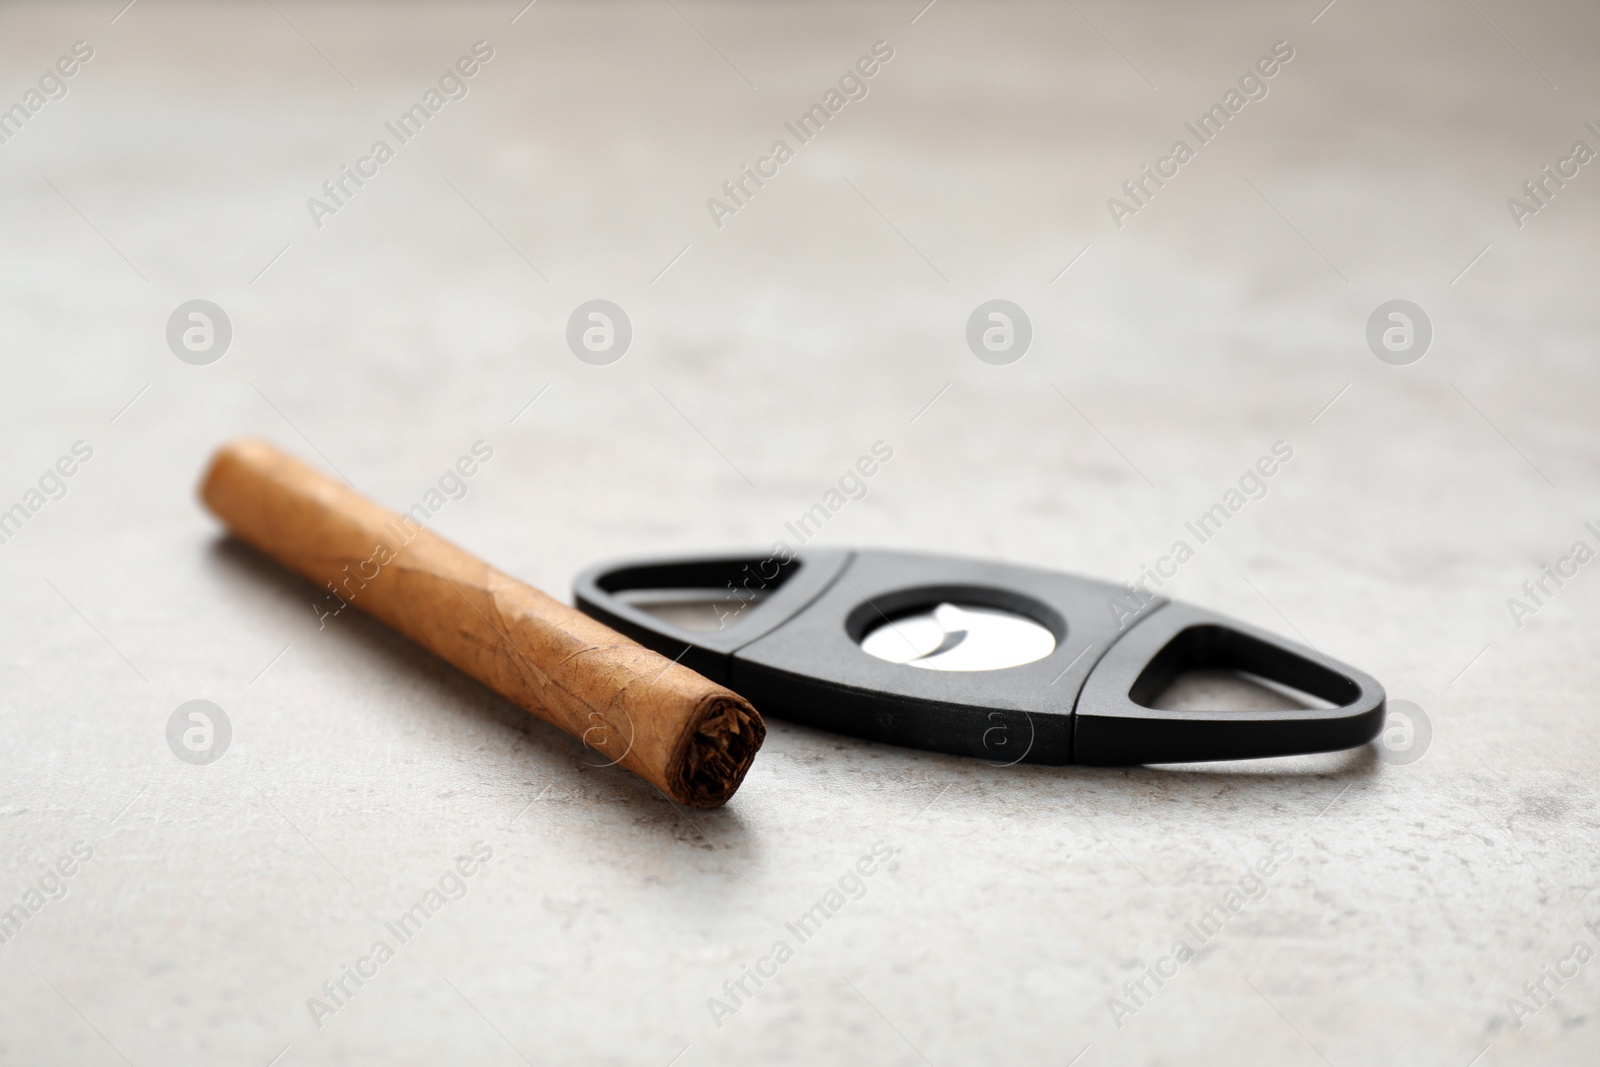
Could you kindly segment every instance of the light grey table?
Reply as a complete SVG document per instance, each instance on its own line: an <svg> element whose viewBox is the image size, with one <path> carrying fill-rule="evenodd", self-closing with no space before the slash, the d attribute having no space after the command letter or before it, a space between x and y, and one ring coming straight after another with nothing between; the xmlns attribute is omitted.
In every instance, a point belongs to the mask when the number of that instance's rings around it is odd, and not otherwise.
<svg viewBox="0 0 1600 1067"><path fill-rule="evenodd" d="M759 4L211 5L113 1L0 9L0 109L19 104L0 149L0 506L28 513L0 550L1 907L21 906L0 949L0 1061L11 1063L958 1064L1591 1064L1600 1059L1595 951L1598 563L1585 563L1518 619L1507 604L1581 540L1598 549L1597 165L1572 162L1537 204L1521 188L1600 139L1600 12L1581 3L1273 4ZM436 530L558 596L586 563L616 555L771 543L878 440L894 457L815 539L983 555L1121 580L1152 564L1278 440L1294 456L1162 590L1308 642L1371 672L1432 724L1421 759L1390 764L1376 750L1231 766L1112 770L1006 767L867 744L776 722L748 782L726 810L690 815L367 620L348 613L319 625L310 587L224 541L192 490L210 448L236 433L262 434L404 509L479 440L494 457L433 519ZM624 307L633 337L621 361L593 367L567 350L567 316L591 298ZM1021 305L1034 334L1022 360L990 366L967 350L967 317L990 298ZM1423 359L1393 366L1368 350L1368 317L1396 298L1420 305L1433 331ZM168 317L194 298L215 302L232 326L222 359L191 366L168 347ZM197 698L222 707L232 731L221 759L191 766L168 748L168 718ZM882 40L893 54L804 142L787 130ZM873 849L890 857L804 942L788 929ZM1281 40L1288 60L1230 113L1225 95ZM442 883L449 895L403 943L388 927ZM1217 103L1230 121L1203 143L1186 128ZM732 203L721 190L748 165L769 173ZM78 442L93 455L60 481L44 476ZM428 120L402 140L387 128L419 103ZM472 78L439 80L483 40ZM1145 164L1170 176L1127 199Z"/></svg>

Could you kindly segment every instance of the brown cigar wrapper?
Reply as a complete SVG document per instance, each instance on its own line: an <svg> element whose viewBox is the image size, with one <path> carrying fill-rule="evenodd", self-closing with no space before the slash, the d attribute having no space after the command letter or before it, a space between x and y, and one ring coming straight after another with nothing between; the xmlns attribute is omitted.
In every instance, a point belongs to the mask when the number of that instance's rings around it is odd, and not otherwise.
<svg viewBox="0 0 1600 1067"><path fill-rule="evenodd" d="M199 487L201 500L239 538L408 637L517 704L652 783L675 801L698 808L721 805L738 789L766 733L757 711L743 698L492 567L411 520L395 514L265 442L241 438L218 450Z"/></svg>

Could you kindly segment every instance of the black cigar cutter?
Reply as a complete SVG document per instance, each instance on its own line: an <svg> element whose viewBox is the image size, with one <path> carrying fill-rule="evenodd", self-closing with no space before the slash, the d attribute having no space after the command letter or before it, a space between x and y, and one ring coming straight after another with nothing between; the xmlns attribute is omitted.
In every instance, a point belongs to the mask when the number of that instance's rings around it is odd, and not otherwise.
<svg viewBox="0 0 1600 1067"><path fill-rule="evenodd" d="M785 558L730 554L613 562L589 568L575 582L576 605L587 614L745 696L763 713L825 730L902 746L1010 763L1126 765L1258 758L1353 748L1376 738L1385 720L1385 692L1376 680L1317 651L1206 610L1112 584L1041 569L954 557L884 550L809 549ZM1319 705L1265 711L1165 710L1151 705L1174 677L1194 670L1236 671L1308 695Z"/></svg>

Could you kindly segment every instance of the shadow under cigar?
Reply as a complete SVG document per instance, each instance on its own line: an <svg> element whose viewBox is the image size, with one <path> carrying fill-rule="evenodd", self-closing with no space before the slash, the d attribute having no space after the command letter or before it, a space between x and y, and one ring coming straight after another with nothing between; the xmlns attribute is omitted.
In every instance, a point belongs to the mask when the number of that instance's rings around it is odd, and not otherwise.
<svg viewBox="0 0 1600 1067"><path fill-rule="evenodd" d="M279 604L305 614L307 637L298 639L334 641L354 656L369 657L356 668L375 670L426 694L422 705L454 719L463 716L502 731L510 748L522 748L545 765L528 785L528 807L503 814L503 825L525 818L533 804L577 801L617 808L627 816L621 824L654 828L698 847L712 847L702 840L701 830L740 834L746 826L736 811L726 808L686 812L648 783L561 730L545 722L352 605L331 615L339 604L323 589L232 535L220 535L209 545L208 562L240 590L269 590Z"/></svg>

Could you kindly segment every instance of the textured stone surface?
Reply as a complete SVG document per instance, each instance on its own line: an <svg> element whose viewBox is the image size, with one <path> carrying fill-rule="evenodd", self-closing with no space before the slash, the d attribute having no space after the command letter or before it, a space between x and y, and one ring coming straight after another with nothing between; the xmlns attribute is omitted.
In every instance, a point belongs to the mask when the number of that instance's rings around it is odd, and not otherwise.
<svg viewBox="0 0 1600 1067"><path fill-rule="evenodd" d="M464 6L182 5L151 1L0 9L0 106L8 106L80 38L95 57L0 150L0 509L81 439L94 456L0 551L1 905L10 906L79 840L94 854L0 949L0 1063L1069 1063L1361 1064L1593 1064L1600 963L1590 962L1535 1014L1513 1021L1507 1001L1596 932L1596 576L1587 565L1518 629L1505 603L1597 522L1596 169L1587 165L1519 230L1505 200L1593 133L1600 18L1589 5L1375 4L1215 5L920 5L535 4ZM1295 456L1164 590L1310 642L1369 671L1432 719L1432 748L1408 767L1359 752L1249 765L1123 770L999 767L827 737L777 721L746 786L726 810L687 818L658 795L358 615L316 621L313 590L223 541L191 493L210 448L245 431L269 436L391 506L409 507L478 439L495 456L433 520L439 532L559 596L582 565L612 555L772 542L879 439L895 456L818 538L993 556L1118 579L1138 575L1279 439ZM336 214L314 226L305 202L481 38L495 57ZM895 58L719 230L704 204L881 39ZM1295 58L1119 230L1105 203L1281 39ZM493 857L319 1029L307 1006L480 840ZM1293 856L1119 1029L1107 1004L1277 846ZM579 363L562 339L570 310L593 297L617 301L633 319L633 347L610 367ZM996 296L1028 310L1036 336L1020 363L990 367L965 349L966 316ZM1420 363L1390 367L1366 349L1367 315L1396 297L1425 307L1436 337ZM219 363L190 367L166 349L167 316L193 297L223 306L235 336ZM233 738L221 760L193 767L167 749L168 716L192 698L225 708ZM804 945L786 929L880 841L894 856ZM782 937L795 955L719 1028L706 1003Z"/></svg>

